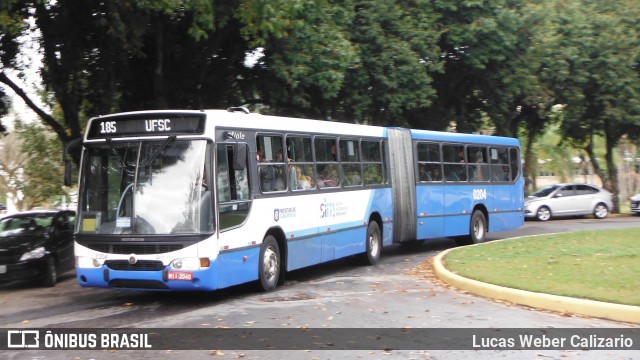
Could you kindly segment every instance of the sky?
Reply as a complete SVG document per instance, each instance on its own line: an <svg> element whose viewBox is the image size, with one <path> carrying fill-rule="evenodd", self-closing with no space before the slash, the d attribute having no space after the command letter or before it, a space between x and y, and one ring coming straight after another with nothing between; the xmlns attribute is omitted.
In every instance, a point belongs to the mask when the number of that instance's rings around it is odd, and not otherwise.
<svg viewBox="0 0 640 360"><path fill-rule="evenodd" d="M39 71L43 65L39 44L37 40L40 35L40 31L36 28L34 19L28 20L31 31L20 38L22 44L18 58L18 64L22 66L25 70L22 75L11 69L5 70L8 76L26 92L33 102L46 109L37 92L42 89L42 83ZM17 117L25 122L37 121L37 116L24 102L21 98L14 93L10 88L3 86L10 98L12 103L12 111L2 119L2 123L9 131L13 131L13 123Z"/></svg>

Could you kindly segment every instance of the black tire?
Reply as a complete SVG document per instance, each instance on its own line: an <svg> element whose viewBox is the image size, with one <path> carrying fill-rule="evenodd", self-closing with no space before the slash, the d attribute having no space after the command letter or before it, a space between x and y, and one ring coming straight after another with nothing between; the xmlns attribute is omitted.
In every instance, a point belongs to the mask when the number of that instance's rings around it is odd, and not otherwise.
<svg viewBox="0 0 640 360"><path fill-rule="evenodd" d="M56 285L57 281L57 271L55 263L55 260L51 257L47 259L47 264L45 269L43 281L42 285L45 287L53 287Z"/></svg>
<svg viewBox="0 0 640 360"><path fill-rule="evenodd" d="M603 219L607 217L608 215L609 210L607 206L603 203L598 203L594 208L593 214L594 218L599 219Z"/></svg>
<svg viewBox="0 0 640 360"><path fill-rule="evenodd" d="M486 241L487 227L487 223L486 218L483 212L477 209L472 215L470 223L470 228L469 230L471 243L475 244L482 243Z"/></svg>
<svg viewBox="0 0 640 360"><path fill-rule="evenodd" d="M259 281L261 289L266 292L274 290L278 286L281 270L281 263L280 250L277 242L274 236L268 234L263 241L261 248L259 262Z"/></svg>
<svg viewBox="0 0 640 360"><path fill-rule="evenodd" d="M486 218L483 212L479 210L475 210L471 217L469 228L469 235L452 237L453 239L458 245L462 246L474 244L482 243L486 241L487 228L487 223Z"/></svg>
<svg viewBox="0 0 640 360"><path fill-rule="evenodd" d="M382 247L382 234L379 226L377 222L373 221L369 223L367 230L365 242L366 242L366 251L363 257L366 264L372 266L377 265L380 259Z"/></svg>
<svg viewBox="0 0 640 360"><path fill-rule="evenodd" d="M547 221L551 219L552 215L551 211L550 210L547 206L541 206L536 212L536 218L540 221Z"/></svg>

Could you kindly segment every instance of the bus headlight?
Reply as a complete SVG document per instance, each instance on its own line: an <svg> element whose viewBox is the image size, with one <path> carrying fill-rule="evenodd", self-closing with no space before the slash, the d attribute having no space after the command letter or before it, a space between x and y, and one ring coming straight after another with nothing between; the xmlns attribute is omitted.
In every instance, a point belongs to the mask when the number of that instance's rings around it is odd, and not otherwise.
<svg viewBox="0 0 640 360"><path fill-rule="evenodd" d="M102 266L104 262L102 259L102 261L98 259L90 257L80 256L76 256L76 267L81 268L98 268Z"/></svg>
<svg viewBox="0 0 640 360"><path fill-rule="evenodd" d="M172 261L170 265L177 270L198 270L202 268L206 268L210 266L210 262L208 258L179 258L181 259L176 259Z"/></svg>

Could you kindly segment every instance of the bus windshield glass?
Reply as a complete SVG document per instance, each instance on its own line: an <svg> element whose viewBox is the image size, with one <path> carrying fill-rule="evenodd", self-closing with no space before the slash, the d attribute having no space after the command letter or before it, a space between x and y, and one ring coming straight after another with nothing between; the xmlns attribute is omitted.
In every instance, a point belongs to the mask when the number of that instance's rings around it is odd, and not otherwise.
<svg viewBox="0 0 640 360"><path fill-rule="evenodd" d="M95 145L87 145L83 159L83 179L80 190L78 232L84 234L196 234L213 232L212 199L207 183L206 168L206 155L207 142L203 140L179 140L172 137L156 141L119 142L111 141Z"/></svg>

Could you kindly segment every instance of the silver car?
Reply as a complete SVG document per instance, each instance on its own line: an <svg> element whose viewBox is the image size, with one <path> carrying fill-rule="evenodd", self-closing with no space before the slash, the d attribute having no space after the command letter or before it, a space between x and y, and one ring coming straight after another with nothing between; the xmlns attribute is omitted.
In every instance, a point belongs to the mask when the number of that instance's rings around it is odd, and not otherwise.
<svg viewBox="0 0 640 360"><path fill-rule="evenodd" d="M541 221L546 221L554 217L587 215L592 214L595 218L602 219L607 217L610 209L612 208L612 194L608 191L604 189L593 185L583 184L560 184L547 187L534 193L525 200L525 218L536 218Z"/></svg>
<svg viewBox="0 0 640 360"><path fill-rule="evenodd" d="M631 213L636 215L640 215L640 194L636 194L630 198L630 209Z"/></svg>

